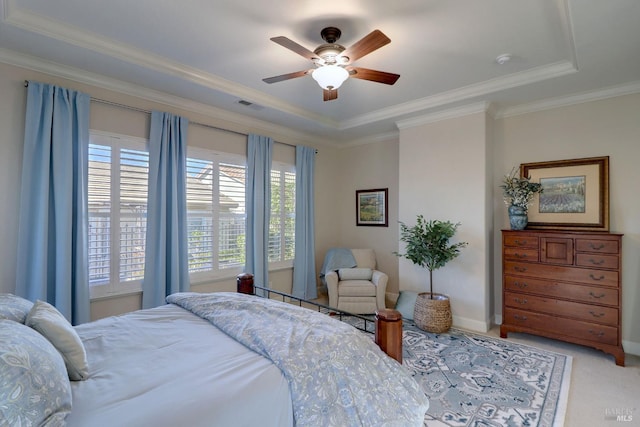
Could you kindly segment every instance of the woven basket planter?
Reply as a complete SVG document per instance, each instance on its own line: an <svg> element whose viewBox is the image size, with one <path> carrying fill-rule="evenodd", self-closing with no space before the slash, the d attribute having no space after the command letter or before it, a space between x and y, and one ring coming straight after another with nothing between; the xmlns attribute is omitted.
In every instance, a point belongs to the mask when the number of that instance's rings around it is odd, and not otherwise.
<svg viewBox="0 0 640 427"><path fill-rule="evenodd" d="M414 322L419 328L428 332L436 333L440 333L448 331L452 324L452 315L449 297L442 294L433 293L433 299L430 298L431 294L427 292L418 294L415 305L414 312Z"/></svg>

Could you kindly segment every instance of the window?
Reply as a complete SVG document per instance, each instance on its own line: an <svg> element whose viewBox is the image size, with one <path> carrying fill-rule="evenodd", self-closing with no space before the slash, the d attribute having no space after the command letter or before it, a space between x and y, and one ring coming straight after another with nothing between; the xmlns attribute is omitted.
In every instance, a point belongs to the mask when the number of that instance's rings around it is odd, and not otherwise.
<svg viewBox="0 0 640 427"><path fill-rule="evenodd" d="M246 161L244 157L215 152L211 150L190 148L188 153L187 166L187 210L189 241L189 271L194 282L202 281L215 277L229 277L241 272L245 262L245 244L246 222L245 199ZM294 254L295 216L295 171L292 165L274 164L271 172L272 198L268 250L270 267L275 268L292 265Z"/></svg>
<svg viewBox="0 0 640 427"><path fill-rule="evenodd" d="M195 280L213 277L228 276L241 272L245 262L245 180L246 162L243 157L224 154L202 149L189 149L187 161L187 205L189 272Z"/></svg>
<svg viewBox="0 0 640 427"><path fill-rule="evenodd" d="M293 166L273 163L271 174L271 213L269 231L269 243L268 248L269 258L269 263L273 265L286 266L291 266L291 261L294 259L295 247L295 172Z"/></svg>
<svg viewBox="0 0 640 427"><path fill-rule="evenodd" d="M109 134L91 131L89 149L88 186L89 226L89 280L92 298L123 292L140 290L144 271L147 201L147 187L149 160L146 140L132 137Z"/></svg>
<svg viewBox="0 0 640 427"><path fill-rule="evenodd" d="M149 158L146 140L131 137L91 131L89 149L89 278L92 298L141 290L141 283L144 273ZM246 159L242 156L220 153L210 150L189 148L187 160L187 196L188 258L189 272L193 283L220 277L231 277L241 272L245 263L245 201ZM268 257L271 268L291 266L294 255L295 213L295 171L292 165L274 163L271 173L272 197L268 249Z"/></svg>

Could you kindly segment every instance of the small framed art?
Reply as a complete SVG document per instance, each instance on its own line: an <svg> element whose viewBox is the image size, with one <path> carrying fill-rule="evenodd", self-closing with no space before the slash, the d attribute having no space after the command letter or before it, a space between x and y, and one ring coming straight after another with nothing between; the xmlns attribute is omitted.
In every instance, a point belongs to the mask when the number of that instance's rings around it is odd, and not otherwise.
<svg viewBox="0 0 640 427"><path fill-rule="evenodd" d="M388 227L388 188L382 189L356 190L356 226L379 226Z"/></svg>

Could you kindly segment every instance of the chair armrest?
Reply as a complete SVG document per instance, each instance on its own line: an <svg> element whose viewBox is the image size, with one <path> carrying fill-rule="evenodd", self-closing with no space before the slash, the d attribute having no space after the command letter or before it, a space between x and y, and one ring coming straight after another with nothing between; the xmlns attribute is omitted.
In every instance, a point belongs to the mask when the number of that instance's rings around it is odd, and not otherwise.
<svg viewBox="0 0 640 427"><path fill-rule="evenodd" d="M386 290L388 279L388 275L380 271L374 270L371 281L377 287L376 294L376 302L378 309L385 308L386 306Z"/></svg>
<svg viewBox="0 0 640 427"><path fill-rule="evenodd" d="M329 306L337 309L338 297L338 284L339 278L337 272L331 271L325 274L324 279L327 285L327 290L329 298Z"/></svg>

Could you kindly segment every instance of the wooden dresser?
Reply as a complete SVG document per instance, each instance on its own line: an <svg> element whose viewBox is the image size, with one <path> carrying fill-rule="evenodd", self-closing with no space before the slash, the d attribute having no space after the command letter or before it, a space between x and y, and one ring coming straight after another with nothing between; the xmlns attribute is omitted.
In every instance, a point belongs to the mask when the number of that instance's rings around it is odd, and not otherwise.
<svg viewBox="0 0 640 427"><path fill-rule="evenodd" d="M614 356L617 365L624 366L624 353L621 341L621 245L622 235L602 232L537 231L533 230L517 231L503 230L502 262L503 266L503 320L500 330L501 337L506 338L509 332L524 332L597 348Z"/></svg>

